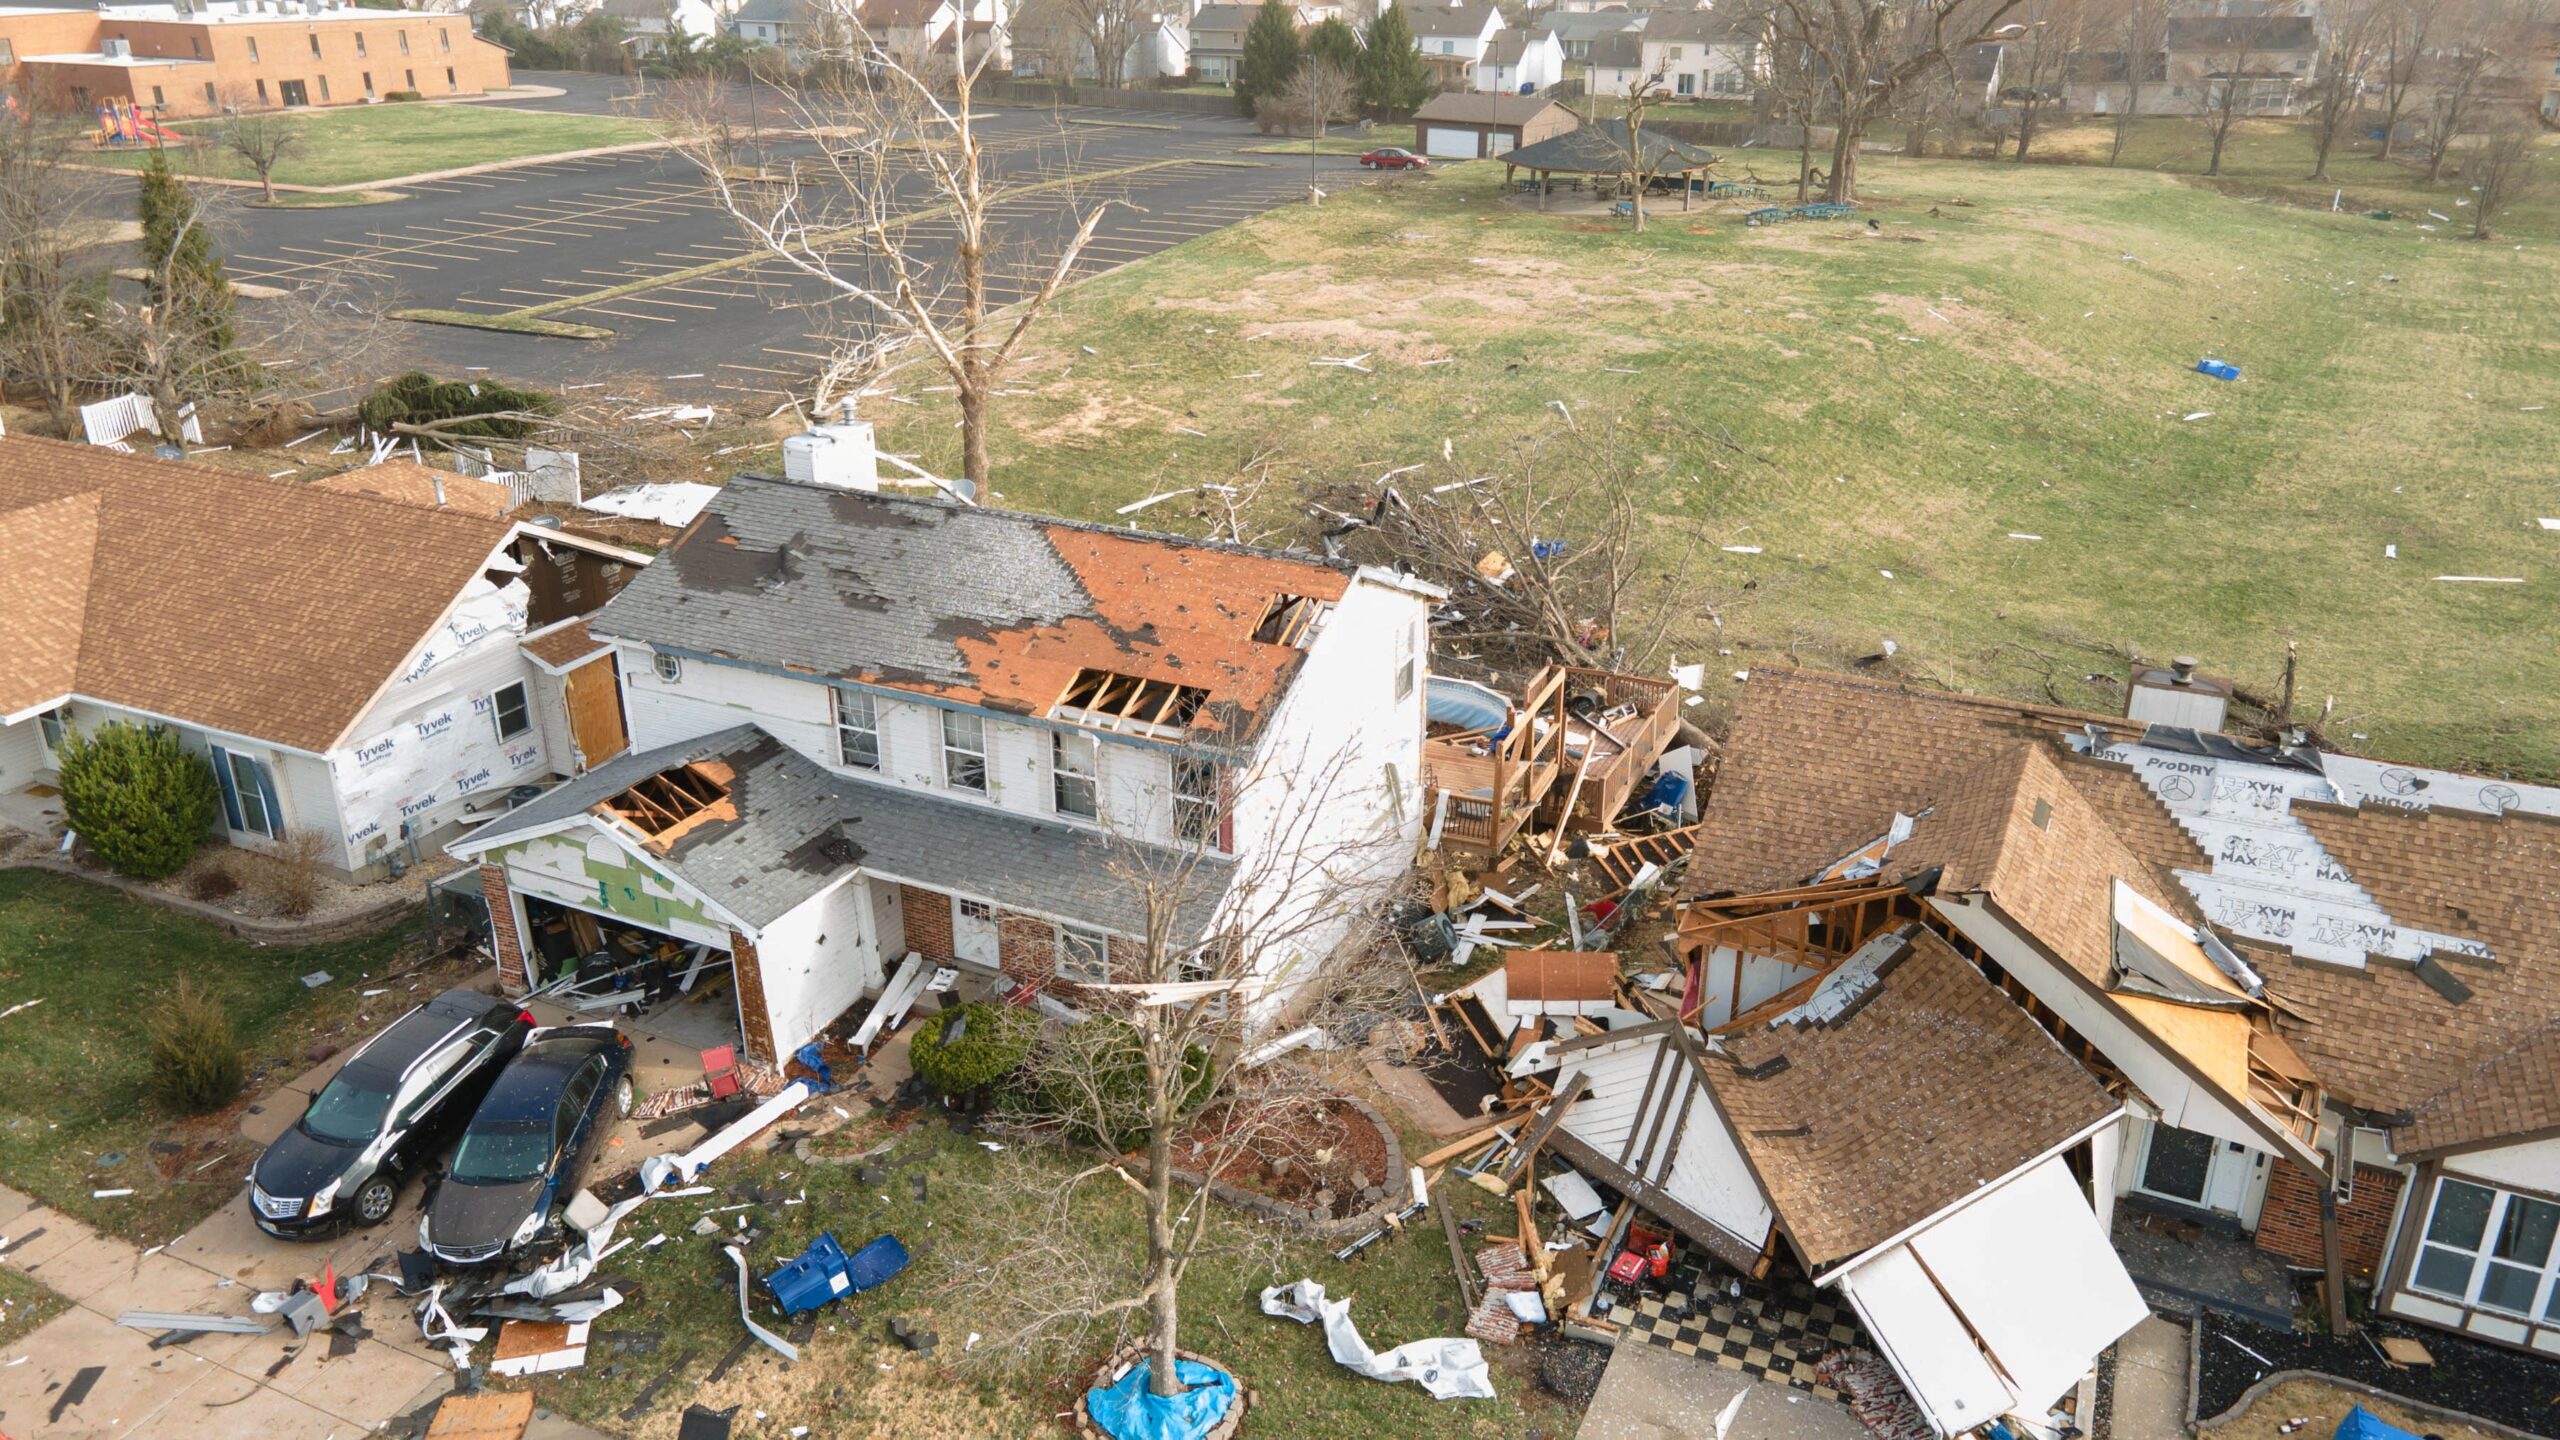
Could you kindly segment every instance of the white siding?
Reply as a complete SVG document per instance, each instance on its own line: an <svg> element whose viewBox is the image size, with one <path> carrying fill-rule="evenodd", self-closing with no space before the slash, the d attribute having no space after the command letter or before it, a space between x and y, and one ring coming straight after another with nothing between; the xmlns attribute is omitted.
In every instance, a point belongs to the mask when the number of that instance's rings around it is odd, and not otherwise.
<svg viewBox="0 0 2560 1440"><path fill-rule="evenodd" d="M865 993L881 985L881 962L872 936L870 883L850 871L835 884L764 927L756 949L776 1055L786 1055L808 1041Z"/></svg>
<svg viewBox="0 0 2560 1440"><path fill-rule="evenodd" d="M2500 1185L2549 1193L2560 1192L2560 1137L2516 1145L2467 1152L2444 1157L2442 1165L2447 1172Z"/></svg>

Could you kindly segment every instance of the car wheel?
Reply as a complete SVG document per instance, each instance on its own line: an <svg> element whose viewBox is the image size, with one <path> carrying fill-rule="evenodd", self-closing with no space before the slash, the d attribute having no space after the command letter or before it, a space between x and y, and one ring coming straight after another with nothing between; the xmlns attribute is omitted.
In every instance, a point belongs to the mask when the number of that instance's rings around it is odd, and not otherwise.
<svg viewBox="0 0 2560 1440"><path fill-rule="evenodd" d="M377 1175L360 1188L353 1199L354 1213L359 1223L368 1226L377 1225L389 1218L397 1202L399 1187L396 1179L387 1175Z"/></svg>
<svg viewBox="0 0 2560 1440"><path fill-rule="evenodd" d="M630 1078L626 1076L618 1081L614 1096L618 1115L628 1117L632 1111L634 1100L634 1087Z"/></svg>

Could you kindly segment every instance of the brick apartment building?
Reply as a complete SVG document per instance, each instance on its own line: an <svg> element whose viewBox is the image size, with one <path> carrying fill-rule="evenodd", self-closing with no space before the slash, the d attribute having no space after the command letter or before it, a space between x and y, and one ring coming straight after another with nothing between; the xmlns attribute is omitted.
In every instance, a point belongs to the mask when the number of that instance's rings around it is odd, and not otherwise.
<svg viewBox="0 0 2560 1440"><path fill-rule="evenodd" d="M352 8L319 0L175 0L160 4L82 8L0 8L0 81L45 112L84 113L115 101L170 119L196 118L239 109L342 105L375 101L393 92L412 91L429 98L480 93L510 85L508 51L473 34L465 17L456 14Z"/></svg>

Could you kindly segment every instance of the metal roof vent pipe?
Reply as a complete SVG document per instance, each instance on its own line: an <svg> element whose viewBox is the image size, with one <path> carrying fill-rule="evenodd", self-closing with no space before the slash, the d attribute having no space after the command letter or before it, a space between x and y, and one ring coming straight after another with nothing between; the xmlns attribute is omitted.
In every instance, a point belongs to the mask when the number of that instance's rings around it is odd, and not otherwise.
<svg viewBox="0 0 2560 1440"><path fill-rule="evenodd" d="M872 422L855 418L852 398L841 401L838 418L814 423L803 433L786 438L783 444L784 474L788 480L832 488L876 492L880 489L878 455Z"/></svg>
<svg viewBox="0 0 2560 1440"><path fill-rule="evenodd" d="M2183 654L2172 659L2166 668L2136 663L2130 671L2126 714L2129 719L2146 724L2213 733L2223 728L2234 686L2231 680L2198 673L2198 661Z"/></svg>

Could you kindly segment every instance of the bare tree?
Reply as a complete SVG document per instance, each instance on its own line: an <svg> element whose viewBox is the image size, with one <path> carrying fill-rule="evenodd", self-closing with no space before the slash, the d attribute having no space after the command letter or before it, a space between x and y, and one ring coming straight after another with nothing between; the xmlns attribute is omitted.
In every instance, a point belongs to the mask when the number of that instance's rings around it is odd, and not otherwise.
<svg viewBox="0 0 2560 1440"><path fill-rule="evenodd" d="M2025 23L2023 32L2009 46L2014 68L2003 87L2002 98L2008 102L2016 120L2014 160L2025 162L2040 122L2048 111L2063 104L2067 84L2079 70L2083 60L2086 7L2078 0L2064 0L2044 7Z"/></svg>
<svg viewBox="0 0 2560 1440"><path fill-rule="evenodd" d="M247 166L261 184L264 199L271 203L276 199L272 176L277 167L304 147L307 134L300 119L282 110L256 108L235 95L216 134L217 145Z"/></svg>
<svg viewBox="0 0 2560 1440"><path fill-rule="evenodd" d="M2113 119L2108 160L2110 168L2118 164L2131 132L2141 115L2143 89L2155 80L2165 83L2165 54L2169 16L2166 0L2122 0L2112 27L2121 49L2119 53L2125 100Z"/></svg>
<svg viewBox="0 0 2560 1440"><path fill-rule="evenodd" d="M73 132L65 127L0 120L0 380L32 390L57 426L70 433L80 382L95 369L96 315L107 302L108 273L103 257L107 179L97 171L71 166ZM32 96L18 95L22 115Z"/></svg>
<svg viewBox="0 0 2560 1440"><path fill-rule="evenodd" d="M2382 148L2374 153L2386 161L2400 141L2400 117L2408 112L2410 92L2417 88L2419 74L2426 68L2428 36L2434 32L2438 12L2443 8L2443 0L2390 0L2383 12L2382 45Z"/></svg>
<svg viewBox="0 0 2560 1440"><path fill-rule="evenodd" d="M1951 49L1981 41L2022 0L1777 0L1778 46L1798 45L1811 52L1827 89L1833 126L1832 168L1825 182L1824 199L1842 202L1856 198L1858 156L1866 131L1877 116L1888 113L1900 88L1944 61Z"/></svg>
<svg viewBox="0 0 2560 1440"><path fill-rule="evenodd" d="M1305 1143L1331 1087L1297 1064L1254 1065L1251 1046L1283 1024L1330 1029L1358 1016L1372 1022L1411 993L1412 973L1380 922L1411 857L1377 780L1353 775L1343 759L1298 753L1266 755L1215 810L1173 817L1174 845L1115 835L1106 869L1131 906L1146 917L1144 936L1109 942L1106 980L1062 987L1088 1017L1081 1024L1044 1027L1024 1067L1044 1117L1017 1126L1018 1135L1101 1149L1102 1158L1058 1182L1024 1161L999 1174L998 1185L1040 1187L1055 1220L998 1257L972 1253L949 1277L991 1339L977 1350L985 1364L1032 1363L1104 1330L1123 1338L1142 1326L1156 1395L1176 1394L1182 1281L1200 1257L1256 1247L1278 1259L1269 1228L1213 1225L1216 1203L1204 1186L1176 1180L1176 1170L1215 1177L1244 1164L1313 1164L1321 1158ZM1107 1229L1082 1220L1094 1192L1115 1193L1114 1180L1140 1193L1146 1232L1137 1253L1111 1247ZM1213 836L1250 816L1259 841L1232 869L1218 858ZM1174 762L1217 768L1226 757L1195 747ZM1371 829L1345 830L1343 814L1376 816ZM1205 929L1195 919L1211 903L1217 919ZM1370 1176L1369 1184L1392 1187L1400 1177ZM1142 1156L1142 1176L1123 1167Z"/></svg>
<svg viewBox="0 0 2560 1440"><path fill-rule="evenodd" d="M832 138L814 159L795 162L789 178L743 182L733 177L711 136L679 137L677 147L705 177L715 198L752 243L855 307L856 332L845 353L869 366L915 350L942 372L957 396L966 476L983 494L992 473L988 442L994 397L1028 336L1068 281L1111 202L1085 203L1071 187L1048 192L1066 199L1064 221L1023 262L1025 294L1000 310L989 296L1010 215L1001 208L1022 190L993 170L974 96L995 46L983 43L970 53L964 24L950 25L945 49L924 57L899 57L879 47L847 7L835 14L853 40L836 57L844 74L783 92L801 127ZM953 232L948 239L911 238L910 223L928 212ZM863 372L831 365L830 373L857 377Z"/></svg>
<svg viewBox="0 0 2560 1440"><path fill-rule="evenodd" d="M2197 22L2208 39L2204 47L2208 63L2204 116L2211 143L2207 176L2220 176L2227 144L2239 120L2257 111L2261 80L2290 85L2288 78L2256 76L2254 69L2263 55L2275 24L2282 18L2260 14L2206 19Z"/></svg>
<svg viewBox="0 0 2560 1440"><path fill-rule="evenodd" d="M2325 180L2332 154L2360 106L2376 51L2388 24L2385 0L2350 0L2347 4L2333 6L2324 14L2323 41L2317 59L2306 113L2311 124L2315 158L2310 180Z"/></svg>
<svg viewBox="0 0 2560 1440"><path fill-rule="evenodd" d="M2491 239L2491 220L2536 183L2536 143L2539 132L2534 120L2519 111L2502 108L2488 126L2486 139L2471 152L2469 174L2474 186L2472 239Z"/></svg>

